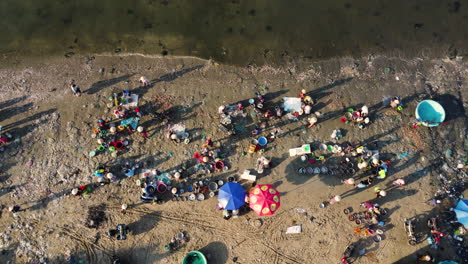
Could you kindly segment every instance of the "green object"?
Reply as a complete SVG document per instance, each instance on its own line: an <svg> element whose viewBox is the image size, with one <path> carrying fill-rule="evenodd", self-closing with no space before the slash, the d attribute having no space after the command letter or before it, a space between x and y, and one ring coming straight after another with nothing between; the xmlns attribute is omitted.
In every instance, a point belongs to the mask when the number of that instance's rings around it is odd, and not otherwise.
<svg viewBox="0 0 468 264"><path fill-rule="evenodd" d="M306 144L308 145L304 145L303 150L304 151L308 152L308 151L312 150L311 149L310 145Z"/></svg>
<svg viewBox="0 0 468 264"><path fill-rule="evenodd" d="M92 157L94 157L96 154L97 153L93 150L89 152L89 156Z"/></svg>
<svg viewBox="0 0 468 264"><path fill-rule="evenodd" d="M333 150L333 146L329 145L328 144L327 149L328 151L332 151Z"/></svg>
<svg viewBox="0 0 468 264"><path fill-rule="evenodd" d="M403 109L403 107L401 106L397 106L397 110L400 111L404 110Z"/></svg>
<svg viewBox="0 0 468 264"><path fill-rule="evenodd" d="M115 147L111 146L110 145L109 150L110 152L114 152L116 150Z"/></svg>
<svg viewBox="0 0 468 264"><path fill-rule="evenodd" d="M354 109L352 108L347 108L347 110L346 111L350 113L353 113L354 111Z"/></svg>
<svg viewBox="0 0 468 264"><path fill-rule="evenodd" d="M394 72L393 68L389 67L384 67L384 73L386 74L393 73Z"/></svg>
<svg viewBox="0 0 468 264"><path fill-rule="evenodd" d="M207 260L205 256L201 252L197 251L191 251L185 256L182 262L182 264L207 264Z"/></svg>

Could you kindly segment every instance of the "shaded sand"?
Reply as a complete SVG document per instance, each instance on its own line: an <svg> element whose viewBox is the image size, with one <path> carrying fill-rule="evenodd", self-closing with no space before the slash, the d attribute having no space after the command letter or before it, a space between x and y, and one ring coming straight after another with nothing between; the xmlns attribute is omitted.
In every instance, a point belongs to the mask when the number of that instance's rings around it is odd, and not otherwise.
<svg viewBox="0 0 468 264"><path fill-rule="evenodd" d="M92 56L56 57L32 61L28 59L4 55L0 61L0 125L20 140L8 146L1 153L1 186L0 201L3 206L18 204L27 210L14 216L4 209L0 223L2 252L0 262L25 263L46 258L51 263L66 263L66 258L71 256L86 263L108 263L110 255L118 255L127 263L180 263L185 253L191 250L202 249L213 263L252 263L337 263L347 243L358 241L369 252L356 263L415 263L414 253L429 250L440 260L453 255L448 238L442 241L443 250L430 250L423 239L430 233L425 224L427 217L450 205L444 199L442 208L433 208L425 202L435 194L438 174L445 163L447 170L455 166L457 159L467 155L463 150L466 128L467 66L465 60L387 58L376 56L360 59L343 58L312 63L304 61L278 68L268 66L243 68L220 65L194 58L154 58L139 56ZM250 224L259 217L252 213L224 222L220 211L215 210L216 198L199 202L168 202L161 205L140 204L136 177L124 179L120 182L96 188L91 195L81 198L68 196L72 187L95 181L92 172L101 162L116 166L126 161L150 161L150 166L163 171L177 169L191 159L192 154L201 148L203 135L221 143L230 170L208 176L225 180L228 176L239 175L245 169L253 169L258 154L246 157L239 155L248 149L249 133L255 122L249 118L236 121L243 133L230 138L217 130L217 110L219 105L252 98L261 85L269 87L267 99L277 103L283 96L297 96L301 89L306 89L317 102L313 110L323 114L315 128L306 129L298 122L274 122L282 131L282 137L268 146L265 156L272 159L273 165L257 182L274 184L282 194L280 210L273 216L262 218L263 224L260 228ZM112 117L106 106L108 95L124 89L130 89L141 96L140 104L146 113L155 111L152 103L156 96L166 96L173 121L184 123L191 135L192 143L175 145L164 138L164 125L144 116L143 121L152 137L147 140L133 134L129 151L114 160L109 155L87 156L88 151L97 147L90 134L99 117ZM331 142L330 135L335 127L345 130L343 141L362 141L371 149L378 149L391 163L388 177L369 188L357 190L341 184L340 177L327 175L306 176L297 174L296 170L303 165L299 159L288 157L288 149L306 143ZM343 209L352 206L357 212L359 203L372 199L374 186L384 187L398 177L404 178L409 185L388 191L388 196L378 201L389 213L384 230L384 240L377 244L363 236L352 234L356 225L343 214ZM411 127L415 107L419 101L431 97L446 106L447 124L433 129ZM367 129L362 130L339 122L345 108L366 103L369 107L373 121ZM421 243L416 246L408 246L402 223L404 216L421 219L416 229L421 235ZM164 245L180 231L187 231L191 240L179 251L171 253L164 251ZM88 208L96 206L106 214L98 230L85 227ZM128 224L133 232L124 242L107 237L107 230L120 223ZM401 115L382 104L385 97L400 95L406 105ZM340 203L321 209L317 206L332 195L343 195ZM73 78L83 91L82 97L74 97L68 85ZM138 80L141 74L155 81L151 88L139 88ZM302 234L286 235L285 230L294 223L302 225ZM122 202L131 205L126 216L119 213ZM445 158L444 153L449 148L453 150L452 157ZM331 167L335 159L331 156L324 164ZM409 152L407 157L398 160L397 154Z"/></svg>

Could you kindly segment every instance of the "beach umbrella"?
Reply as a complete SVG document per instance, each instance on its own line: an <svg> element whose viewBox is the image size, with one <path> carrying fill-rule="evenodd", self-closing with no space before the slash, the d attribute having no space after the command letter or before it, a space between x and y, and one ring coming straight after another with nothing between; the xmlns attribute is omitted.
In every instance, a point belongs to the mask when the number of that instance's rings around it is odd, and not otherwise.
<svg viewBox="0 0 468 264"><path fill-rule="evenodd" d="M245 204L245 199L246 193L242 186L238 183L233 182L229 182L225 184L219 189L218 198L218 200L221 205L224 209L231 210L235 210L239 208L243 205Z"/></svg>
<svg viewBox="0 0 468 264"><path fill-rule="evenodd" d="M280 206L280 194L272 185L268 184L261 184L256 186L250 191L249 196L249 200L250 206L259 216L270 215L274 214Z"/></svg>
<svg viewBox="0 0 468 264"><path fill-rule="evenodd" d="M445 261L438 262L438 264L459 264L457 262L449 260L445 260Z"/></svg>
<svg viewBox="0 0 468 264"><path fill-rule="evenodd" d="M466 200L460 200L457 205L454 211L455 211L457 218L458 222L459 222L468 228L468 199Z"/></svg>

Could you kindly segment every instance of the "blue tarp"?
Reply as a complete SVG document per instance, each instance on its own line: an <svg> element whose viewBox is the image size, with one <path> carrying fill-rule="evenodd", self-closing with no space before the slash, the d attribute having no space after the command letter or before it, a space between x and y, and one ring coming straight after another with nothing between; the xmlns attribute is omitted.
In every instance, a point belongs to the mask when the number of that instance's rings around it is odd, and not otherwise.
<svg viewBox="0 0 468 264"><path fill-rule="evenodd" d="M130 117L132 118L125 119L120 122L120 125L125 126L131 126L133 130L136 130L138 126L138 123L140 119L137 117Z"/></svg>

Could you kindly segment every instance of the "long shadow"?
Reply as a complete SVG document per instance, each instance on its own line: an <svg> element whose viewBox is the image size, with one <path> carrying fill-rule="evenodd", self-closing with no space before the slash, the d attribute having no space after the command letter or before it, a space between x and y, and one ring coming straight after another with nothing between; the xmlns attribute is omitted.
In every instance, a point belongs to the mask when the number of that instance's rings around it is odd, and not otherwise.
<svg viewBox="0 0 468 264"><path fill-rule="evenodd" d="M204 67L205 66L200 64L192 67L177 71L163 75L156 79L151 80L149 84L145 86L141 86L133 90L133 92L140 95L141 96L145 94L150 89L154 87L157 83L162 82L169 82L173 81L187 73L197 70Z"/></svg>
<svg viewBox="0 0 468 264"><path fill-rule="evenodd" d="M203 68L204 65L200 64L192 67L169 73L161 76L157 79L150 81L153 83L164 82L169 82L173 81L178 78L189 72Z"/></svg>
<svg viewBox="0 0 468 264"><path fill-rule="evenodd" d="M85 91L85 93L90 94L94 94L107 87L114 85L118 83L126 80L136 74L133 73L131 74L126 74L119 77L114 78L107 80L100 81L93 84L92 84L90 88Z"/></svg>
<svg viewBox="0 0 468 264"><path fill-rule="evenodd" d="M212 242L207 245L198 251L202 252L205 256L207 256L208 263L224 264L228 262L229 254L228 248L227 247L223 242L217 241L216 242Z"/></svg>
<svg viewBox="0 0 468 264"><path fill-rule="evenodd" d="M30 96L23 96L19 97L7 100L0 103L0 109L7 107L8 107L15 104L20 102L23 101L29 97Z"/></svg>
<svg viewBox="0 0 468 264"><path fill-rule="evenodd" d="M445 111L446 115L444 122L448 122L456 119L460 117L464 117L466 118L465 108L463 107L463 103L459 99L454 96L450 94L443 94L441 95L435 95L432 99L440 103L443 107Z"/></svg>
<svg viewBox="0 0 468 264"><path fill-rule="evenodd" d="M25 112L32 108L33 104L34 103L29 103L19 106L12 107L1 110L0 111L0 122L6 119L6 118L10 118L16 114L24 113Z"/></svg>
<svg viewBox="0 0 468 264"><path fill-rule="evenodd" d="M33 115L23 119L9 124L3 127L4 131L5 130L11 129L23 124L39 119L56 111L57 109L55 108L53 108L51 109L37 113Z"/></svg>
<svg viewBox="0 0 468 264"><path fill-rule="evenodd" d="M316 89L312 91L307 93L307 95L312 97L314 100L318 100L315 98L320 97L321 99L320 95L323 94L324 92L337 86L339 86L349 82L354 78L351 77L349 78L343 79L335 81L332 83ZM324 93L326 94L328 94L329 93Z"/></svg>
<svg viewBox="0 0 468 264"><path fill-rule="evenodd" d="M148 213L141 217L136 221L132 223L128 224L128 226L130 230L132 235L137 235L142 234L148 232L152 229L157 225L158 219L160 213L156 211L154 212Z"/></svg>

